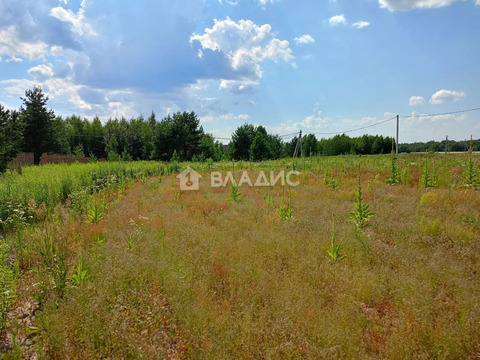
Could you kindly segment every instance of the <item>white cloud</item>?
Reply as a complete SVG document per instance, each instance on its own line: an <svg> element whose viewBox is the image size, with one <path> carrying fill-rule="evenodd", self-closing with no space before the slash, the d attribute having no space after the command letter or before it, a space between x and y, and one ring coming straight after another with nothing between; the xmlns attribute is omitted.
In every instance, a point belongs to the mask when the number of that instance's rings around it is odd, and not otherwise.
<svg viewBox="0 0 480 360"><path fill-rule="evenodd" d="M13 62L19 57L23 57L27 58L31 60L42 58L48 53L47 46L45 43L39 41L33 42L23 41L18 32L14 26L11 26L7 28L0 30L0 55L9 55Z"/></svg>
<svg viewBox="0 0 480 360"><path fill-rule="evenodd" d="M306 117L301 121L299 123L302 129L313 130L317 130L323 128L324 128L328 125L329 119L321 116L322 111L315 111L314 114Z"/></svg>
<svg viewBox="0 0 480 360"><path fill-rule="evenodd" d="M60 56L64 54L64 49L60 46L52 46L50 49L50 54L53 56Z"/></svg>
<svg viewBox="0 0 480 360"><path fill-rule="evenodd" d="M37 84L33 81L25 79L7 79L9 80L4 80L0 81L0 83L4 88L5 92L10 95L24 95L26 89L31 88Z"/></svg>
<svg viewBox="0 0 480 360"><path fill-rule="evenodd" d="M409 105L412 106L421 105L425 103L425 99L421 96L411 96L409 100Z"/></svg>
<svg viewBox="0 0 480 360"><path fill-rule="evenodd" d="M24 61L21 58L17 57L14 55L13 55L8 59L5 61L8 63L12 63L10 62L17 63Z"/></svg>
<svg viewBox="0 0 480 360"><path fill-rule="evenodd" d="M433 94L430 100L430 103L435 104L442 104L446 102L452 102L457 101L466 96L466 92L453 91L442 89Z"/></svg>
<svg viewBox="0 0 480 360"><path fill-rule="evenodd" d="M283 123L277 126L266 126L267 130L272 133L281 135L293 133L302 130L305 135L310 132L314 132L319 130L328 126L330 119L322 116L322 111L318 109L318 103L314 109L312 114L299 121Z"/></svg>
<svg viewBox="0 0 480 360"><path fill-rule="evenodd" d="M230 5L236 6L241 1L239 0L235 0L237 1L231 0L219 0L219 3L221 3L225 2ZM272 4L277 0L257 0L261 5L265 5L269 3L273 3Z"/></svg>
<svg viewBox="0 0 480 360"><path fill-rule="evenodd" d="M42 81L53 76L53 71L51 67L47 65L42 64L31 68L27 71L29 75L30 75L36 80L38 80Z"/></svg>
<svg viewBox="0 0 480 360"><path fill-rule="evenodd" d="M50 15L54 17L63 22L71 23L72 29L76 34L81 35L96 36L97 34L90 24L86 20L85 15L84 4L85 2L83 1L81 6L76 15L70 9L66 9L62 7L56 7L51 9Z"/></svg>
<svg viewBox="0 0 480 360"><path fill-rule="evenodd" d="M32 88L34 86L41 86L46 94L49 96L50 100L59 99L67 102L73 105L75 110L92 110L93 106L83 99L79 94L79 92L82 88L82 86L74 84L70 78L54 78L52 69L46 65L39 65L28 70L29 74L34 77L34 80L22 79L12 79L0 81L0 84L8 95L23 95L26 89ZM100 113L103 109L97 106L96 111Z"/></svg>
<svg viewBox="0 0 480 360"><path fill-rule="evenodd" d="M480 0L476 0L476 3L474 3L478 6L480 6Z"/></svg>
<svg viewBox="0 0 480 360"><path fill-rule="evenodd" d="M454 3L462 0L379 0L379 3L382 8L386 8L390 11L404 10L419 9L423 9L438 8L448 6ZM477 0L477 5L479 4L480 0Z"/></svg>
<svg viewBox="0 0 480 360"><path fill-rule="evenodd" d="M259 85L260 85L258 81L249 81L227 80L221 80L219 87L220 90L230 92L236 94L250 94L258 91Z"/></svg>
<svg viewBox="0 0 480 360"><path fill-rule="evenodd" d="M295 37L294 40L298 46L298 44L305 44L314 43L315 41L315 39L311 36L312 35L306 34L299 37Z"/></svg>
<svg viewBox="0 0 480 360"><path fill-rule="evenodd" d="M210 123L214 122L214 117L210 115L206 116L200 116L199 118L201 123Z"/></svg>
<svg viewBox="0 0 480 360"><path fill-rule="evenodd" d="M341 24L346 24L346 19L344 15L342 13L341 15L337 15L333 16L329 19L329 24L333 26Z"/></svg>
<svg viewBox="0 0 480 360"><path fill-rule="evenodd" d="M215 25L211 28L206 28L204 35L194 34L189 38L191 43L198 41L204 49L221 52L228 60L232 69L246 77L257 79L262 78L262 71L259 63L267 60L291 62L294 58L288 41L277 39L271 32L271 26L268 24L258 26L250 20L241 20L236 22L227 17L226 20L215 20Z"/></svg>
<svg viewBox="0 0 480 360"><path fill-rule="evenodd" d="M239 119L243 120L247 120L251 117L247 114L241 114L236 117Z"/></svg>
<svg viewBox="0 0 480 360"><path fill-rule="evenodd" d="M429 122L444 122L448 121L453 122L451 121L459 122L467 119L467 114L445 114L433 115L421 114L414 112L412 112L412 113L411 123L420 122L418 123Z"/></svg>
<svg viewBox="0 0 480 360"><path fill-rule="evenodd" d="M133 117L138 115L132 107L131 104L126 103L122 102L109 102L108 105L113 117L120 118L122 117L129 118Z"/></svg>
<svg viewBox="0 0 480 360"><path fill-rule="evenodd" d="M355 22L352 26L358 29L360 29L370 26L371 23L366 21L357 21L359 22Z"/></svg>

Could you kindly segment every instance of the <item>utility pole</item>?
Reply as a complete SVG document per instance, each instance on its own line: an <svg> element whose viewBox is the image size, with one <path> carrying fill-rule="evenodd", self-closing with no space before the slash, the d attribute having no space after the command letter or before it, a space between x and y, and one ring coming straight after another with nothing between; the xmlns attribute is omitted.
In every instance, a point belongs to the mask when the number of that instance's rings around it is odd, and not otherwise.
<svg viewBox="0 0 480 360"><path fill-rule="evenodd" d="M302 134L300 130L299 142L300 150L300 157L304 158L303 157L304 155L303 151L303 147Z"/></svg>
<svg viewBox="0 0 480 360"><path fill-rule="evenodd" d="M397 115L397 119L396 136L396 155L398 158L399 148L399 115Z"/></svg>
<svg viewBox="0 0 480 360"><path fill-rule="evenodd" d="M294 152L293 157L297 157L300 151L300 155L302 152L302 132L300 129L298 140L297 138L297 143Z"/></svg>
<svg viewBox="0 0 480 360"><path fill-rule="evenodd" d="M448 148L448 135L446 135L445 150L445 154L447 154Z"/></svg>

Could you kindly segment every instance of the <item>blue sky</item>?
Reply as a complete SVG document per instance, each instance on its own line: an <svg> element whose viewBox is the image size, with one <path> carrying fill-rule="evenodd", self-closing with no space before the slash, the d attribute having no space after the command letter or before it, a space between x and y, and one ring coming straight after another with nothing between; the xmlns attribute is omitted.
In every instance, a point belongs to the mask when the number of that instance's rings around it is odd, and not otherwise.
<svg viewBox="0 0 480 360"><path fill-rule="evenodd" d="M480 0L179 0L139 0L135 1L111 0L0 0L0 104L7 108L18 108L26 89L39 84L50 97L49 106L62 116L75 114L91 119L96 115L105 120L111 117L149 116L153 110L159 119L175 111L192 110L197 113L205 130L219 137L228 138L235 129L246 122L264 126L271 132L282 135L301 130L305 133L316 133L318 138L375 124L400 114L400 142L439 140L447 136L460 141L472 135L480 139L480 111L433 116L422 116L480 107ZM351 137L367 133L395 136L395 120L350 133Z"/></svg>

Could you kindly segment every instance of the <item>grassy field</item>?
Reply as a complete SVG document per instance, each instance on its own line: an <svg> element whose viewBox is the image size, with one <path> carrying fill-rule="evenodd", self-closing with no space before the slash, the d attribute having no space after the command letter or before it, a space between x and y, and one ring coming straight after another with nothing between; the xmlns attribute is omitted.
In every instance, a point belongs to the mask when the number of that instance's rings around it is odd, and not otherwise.
<svg viewBox="0 0 480 360"><path fill-rule="evenodd" d="M480 359L480 219L479 164L477 155L402 155L395 161L390 156L318 158L260 163L219 163L189 164L203 176L200 191L180 191L175 166L150 163L115 163L100 176L86 165L28 168L20 175L11 174L0 180L0 207L4 226L0 275L3 348L10 358L30 358L35 354L46 359L242 359L408 359ZM209 187L211 171L225 172L235 169L237 182L243 169L255 180L260 171L298 170L300 186L248 187ZM56 170L64 176L57 182L38 179L52 179ZM79 183L66 191L67 178ZM21 214L7 204L15 203ZM36 181L35 190L25 190ZM47 193L41 189L51 183Z"/></svg>

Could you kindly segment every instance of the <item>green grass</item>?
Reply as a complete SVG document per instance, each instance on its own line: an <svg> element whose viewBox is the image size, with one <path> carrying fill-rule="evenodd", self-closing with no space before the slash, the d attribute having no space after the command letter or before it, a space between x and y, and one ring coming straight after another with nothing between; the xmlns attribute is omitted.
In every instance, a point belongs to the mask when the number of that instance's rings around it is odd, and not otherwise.
<svg viewBox="0 0 480 360"><path fill-rule="evenodd" d="M120 183L130 179L139 179L147 176L169 174L174 172L171 166L153 162L96 162L98 163L62 165L49 165L24 167L21 174L14 172L10 172L0 177L0 228L11 227L17 227L23 223L33 223L33 208L45 203L46 208L50 211L59 203L65 202L70 195L83 191L88 188L88 192L93 192L101 188L111 186L111 182Z"/></svg>
<svg viewBox="0 0 480 360"><path fill-rule="evenodd" d="M117 196L110 196L107 189L95 196L109 198L109 205L98 222L87 223L70 215L79 212L72 206L58 206L34 225L20 232L7 233L6 243L26 249L20 267L23 272L18 284L18 303L33 296L36 283L50 281L36 325L40 330L36 338L36 350L42 358L137 358L239 359L276 358L341 359L474 358L480 353L480 294L478 290L480 279L480 191L462 188L464 165L470 160L465 156L400 155L395 164L403 182L394 187L385 182L391 171L390 156L318 158L259 163L235 163L235 170L251 168L252 180L260 170L296 169L302 172L299 186L292 189L240 187L242 202L227 201L231 187L208 188L210 170L230 171L233 163L189 164L203 175L201 191L180 191L175 176L163 174L161 183L156 177L144 177L132 187L116 190ZM359 229L349 221L353 203L360 197L376 215L369 218L369 226ZM55 270L54 253L65 256L66 280L61 298L55 291ZM426 189L422 180L425 156L435 165L436 187ZM294 209L295 221L284 221L278 209L287 203L286 190L288 194L288 206ZM331 179L342 185L334 190L330 185ZM76 204L90 203L79 195ZM474 156L472 165L478 170L478 163ZM329 183L323 181L327 170ZM39 255L43 248L45 260Z"/></svg>

